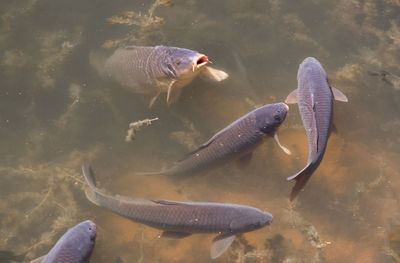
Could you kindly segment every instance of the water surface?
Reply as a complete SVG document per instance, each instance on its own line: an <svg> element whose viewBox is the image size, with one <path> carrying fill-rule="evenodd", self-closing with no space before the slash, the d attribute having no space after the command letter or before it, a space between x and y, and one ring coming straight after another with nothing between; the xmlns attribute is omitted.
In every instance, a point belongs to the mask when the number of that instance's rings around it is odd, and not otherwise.
<svg viewBox="0 0 400 263"><path fill-rule="evenodd" d="M0 43L0 144L0 250L9 250L31 259L46 253L67 228L89 218L97 224L98 234L92 262L114 262L118 256L125 262L211 262L209 251L212 235L194 235L183 240L158 239L160 231L129 221L90 203L84 195L85 186L80 170L81 163L88 161L95 167L99 187L115 193L142 198L239 203L265 209L274 215L273 225L239 237L227 252L214 262L400 262L400 210L399 205L400 171L400 92L392 84L368 75L367 71L385 70L400 76L400 2L395 0L279 1L175 1L162 4L149 17L150 1L81 1L28 0L1 2ZM232 163L206 173L183 180L135 175L135 171L146 171L164 168L209 138L216 132L258 105L282 101L297 85L297 69L302 60L309 56L316 57L327 71L331 85L345 93L349 99L348 104L337 102L334 106L334 123L337 131L331 135L323 161L295 203L289 203L288 198L293 184L285 180L305 165L308 152L307 140L296 105L291 106L289 115L279 131L280 141L294 152L291 156L285 155L271 139L257 149L249 166L244 171ZM116 84L103 81L89 64L88 55L91 50L126 45L167 45L189 48L207 54L217 68L228 71L230 79L217 85L197 80L185 89L179 102L168 108L161 98L152 109L146 108L150 97L129 93ZM132 143L124 141L129 122L156 117L160 119L139 132ZM118 24L119 17L127 12L141 13L130 25Z"/></svg>

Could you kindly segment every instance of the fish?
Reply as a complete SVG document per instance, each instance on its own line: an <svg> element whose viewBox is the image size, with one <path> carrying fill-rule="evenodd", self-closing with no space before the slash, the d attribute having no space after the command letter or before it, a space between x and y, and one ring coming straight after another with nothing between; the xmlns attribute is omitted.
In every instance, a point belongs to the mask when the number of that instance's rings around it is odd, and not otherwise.
<svg viewBox="0 0 400 263"><path fill-rule="evenodd" d="M179 239L184 238L193 234L218 234L213 240L210 252L211 258L216 258L223 254L229 247L237 234L250 232L271 224L273 216L269 213L250 206L234 204L203 202L181 202L165 200L153 200L116 195L112 196L101 192L96 186L95 182L94 173L89 165L85 164L82 167L83 175L89 187L86 193L87 199L97 206L103 207L121 216L131 220L163 231L160 237Z"/></svg>
<svg viewBox="0 0 400 263"><path fill-rule="evenodd" d="M289 108L285 103L276 103L274 104L267 104L252 111L233 122L229 125L215 134L206 142L200 146L194 151L188 154L169 168L156 172L138 172L134 174L141 175L155 175L178 176L184 175L189 173L194 174L219 165L236 158L240 168L245 168L251 160L252 154L255 148L261 144L267 138L274 137L278 145L283 149L285 153L290 154L290 150L280 144L276 131L285 119Z"/></svg>
<svg viewBox="0 0 400 263"><path fill-rule="evenodd" d="M308 161L304 168L294 175L287 178L287 180L297 180L291 192L290 201L294 200L299 193L304 187L311 176L318 167L322 160L325 152L332 125L333 111L333 99L344 102L348 102L347 98L342 92L335 88L330 86L328 81L327 74L318 60L312 57L308 57L300 64L297 77L298 83L298 88L290 93L284 101L289 104L298 103L299 110L308 139L309 149Z"/></svg>
<svg viewBox="0 0 400 263"><path fill-rule="evenodd" d="M86 220L78 224L72 228L67 231L57 242L53 247L47 254L32 261L29 263L85 263L89 262L90 257L92 253L95 244L96 234L96 227L94 223L90 220Z"/></svg>
<svg viewBox="0 0 400 263"><path fill-rule="evenodd" d="M153 47L147 46L129 46L116 49L114 53L107 58L103 58L99 53L93 52L90 55L91 64L96 68L103 77L113 80L132 92L140 94L149 94L154 96L149 103L149 108L153 105L161 93L167 92L166 102L169 105L177 101L183 88L191 82L198 76L210 81L219 82L226 79L229 75L226 72L207 66L210 62L207 56L196 51L183 48L164 46L157 46Z"/></svg>

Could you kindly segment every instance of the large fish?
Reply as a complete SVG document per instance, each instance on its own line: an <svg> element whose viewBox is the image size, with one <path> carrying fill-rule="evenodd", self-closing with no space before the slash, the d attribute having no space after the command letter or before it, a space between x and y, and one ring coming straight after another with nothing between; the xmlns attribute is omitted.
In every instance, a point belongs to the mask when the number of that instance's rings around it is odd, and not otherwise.
<svg viewBox="0 0 400 263"><path fill-rule="evenodd" d="M167 94L167 104L174 103L179 98L182 88L191 82L198 75L207 79L218 82L227 78L228 74L222 71L206 66L210 62L207 56L192 50L182 48L162 46L149 47L133 46L127 46L129 47L119 48L108 58L104 62L100 55L92 52L90 56L91 63L103 76L114 80L131 91L137 93L154 95L149 106L153 104L159 95L165 91Z"/></svg>
<svg viewBox="0 0 400 263"><path fill-rule="evenodd" d="M95 244L96 233L96 229L95 225L92 221L89 220L82 222L70 229L61 237L50 251L46 255L36 259L29 263L88 263L93 249Z"/></svg>
<svg viewBox="0 0 400 263"><path fill-rule="evenodd" d="M231 244L235 238L236 234L248 232L258 229L272 222L273 216L267 212L262 211L253 207L233 204L190 202L180 202L161 200L156 201L144 199L127 197L118 195L114 196L107 195L99 191L96 187L91 168L85 164L82 169L85 178L90 188L86 193L89 200L95 204L106 208L117 214L133 221L147 225L158 229L163 230L162 236L172 238L183 238L195 233L214 233L219 235L213 241L211 249L211 258L218 258Z"/></svg>
<svg viewBox="0 0 400 263"><path fill-rule="evenodd" d="M197 173L204 170L218 165L233 159L237 159L239 165L246 166L250 160L252 155L252 151L258 146L267 138L274 137L280 147L288 154L291 152L280 144L276 132L280 125L284 121L289 107L284 103L277 103L263 106L254 110L235 121L217 133L210 139L196 150L190 153L183 159L177 162L172 166L164 171L144 173L137 173L145 175L165 175L169 176L178 175L183 175L189 173Z"/></svg>
<svg viewBox="0 0 400 263"><path fill-rule="evenodd" d="M293 200L304 187L310 177L317 168L322 160L330 133L333 113L333 99L345 102L349 101L343 93L329 85L326 73L316 58L308 57L300 64L297 77L298 81L298 88L289 94L285 102L288 103L298 103L299 109L305 130L308 136L309 152L307 164L303 169L296 174L287 179L296 181L291 193L290 199Z"/></svg>

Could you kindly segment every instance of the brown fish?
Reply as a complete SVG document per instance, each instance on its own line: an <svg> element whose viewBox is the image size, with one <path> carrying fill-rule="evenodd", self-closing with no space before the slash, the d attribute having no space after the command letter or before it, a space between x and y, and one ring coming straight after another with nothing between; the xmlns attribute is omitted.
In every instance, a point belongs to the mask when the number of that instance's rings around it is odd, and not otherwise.
<svg viewBox="0 0 400 263"><path fill-rule="evenodd" d="M210 62L207 56L192 50L182 48L162 46L149 47L137 46L127 46L129 47L119 48L109 57L103 63L93 52L90 59L93 66L105 77L113 80L135 93L155 95L150 102L150 108L161 93L166 92L168 105L177 101L180 95L182 88L190 83L198 75L207 79L218 82L228 78L228 73L205 66Z"/></svg>

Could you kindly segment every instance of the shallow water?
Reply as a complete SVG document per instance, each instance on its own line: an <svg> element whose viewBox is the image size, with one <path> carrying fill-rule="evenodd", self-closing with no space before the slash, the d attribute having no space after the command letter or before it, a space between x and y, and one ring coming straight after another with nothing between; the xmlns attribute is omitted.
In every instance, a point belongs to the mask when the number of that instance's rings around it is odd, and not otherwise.
<svg viewBox="0 0 400 263"><path fill-rule="evenodd" d="M92 262L115 262L118 256L125 262L212 262L208 253L213 235L194 235L183 240L158 239L159 231L130 221L89 203L84 194L85 185L80 170L81 164L87 160L94 166L100 187L112 193L143 198L240 203L264 209L275 215L272 225L238 238L229 250L214 262L400 262L400 162L400 94L394 85L366 72L384 70L400 76L400 4L399 0L283 1L173 1L174 6L162 5L155 9L153 17L136 21L138 25L123 25L106 19L130 11L146 14L152 3L135 1L58 1L42 0L6 1L0 3L0 152L0 251L12 251L17 255L26 253L26 260L45 254L66 230L82 220L91 219L97 224L98 234ZM327 71L330 83L348 96L349 104L336 102L334 106L334 122L337 131L331 135L323 161L295 203L290 203L288 199L292 185L286 178L305 166L308 151L307 140L296 105L291 106L289 114L279 131L280 142L293 151L291 156L285 155L270 138L257 149L249 166L242 171L233 162L207 173L182 180L134 175L136 171L150 171L168 166L231 122L259 105L281 101L295 88L298 64L307 56L316 57ZM179 102L168 108L161 98L150 111L147 107L150 97L129 93L116 84L103 81L89 64L88 55L91 50L100 48L103 44L166 45L189 48L207 54L217 68L227 71L231 75L228 80L217 85L198 80L186 87ZM160 119L139 131L134 142L126 143L124 139L129 122L156 117ZM154 16L161 17L165 23L158 23Z"/></svg>

